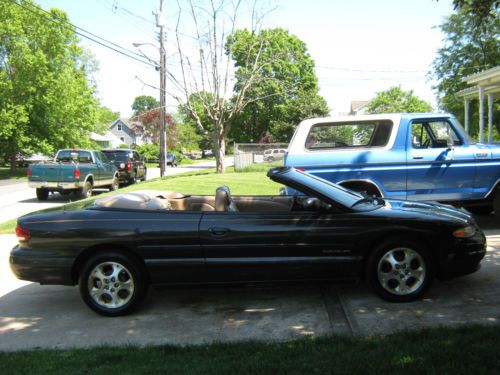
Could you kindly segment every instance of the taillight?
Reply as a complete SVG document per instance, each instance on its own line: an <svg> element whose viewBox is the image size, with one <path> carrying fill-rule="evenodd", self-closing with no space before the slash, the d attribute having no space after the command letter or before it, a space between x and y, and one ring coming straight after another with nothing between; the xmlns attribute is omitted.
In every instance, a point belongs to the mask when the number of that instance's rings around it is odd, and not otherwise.
<svg viewBox="0 0 500 375"><path fill-rule="evenodd" d="M29 240L31 236L31 232L28 230L18 225L16 227L16 237L20 240L27 241Z"/></svg>
<svg viewBox="0 0 500 375"><path fill-rule="evenodd" d="M127 164L127 171L130 172L132 171L132 164L133 163L129 162Z"/></svg>
<svg viewBox="0 0 500 375"><path fill-rule="evenodd" d="M78 167L76 167L74 171L74 175L75 179L79 180L80 178L80 171Z"/></svg>
<svg viewBox="0 0 500 375"><path fill-rule="evenodd" d="M29 167L28 165L27 174L28 179L31 175L31 171L30 166Z"/></svg>
<svg viewBox="0 0 500 375"><path fill-rule="evenodd" d="M297 167L296 170L304 172L306 171L306 169L302 167Z"/></svg>

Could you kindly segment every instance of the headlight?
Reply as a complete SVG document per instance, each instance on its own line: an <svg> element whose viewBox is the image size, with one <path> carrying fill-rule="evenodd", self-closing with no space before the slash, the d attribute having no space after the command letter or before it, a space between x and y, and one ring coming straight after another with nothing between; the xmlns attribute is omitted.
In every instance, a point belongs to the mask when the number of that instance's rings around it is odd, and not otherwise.
<svg viewBox="0 0 500 375"><path fill-rule="evenodd" d="M468 238L473 236L476 232L476 230L474 226L469 225L469 226L464 227L456 230L453 232L453 236L457 238Z"/></svg>
<svg viewBox="0 0 500 375"><path fill-rule="evenodd" d="M124 163L120 163L120 167L121 169L125 168L125 164Z"/></svg>

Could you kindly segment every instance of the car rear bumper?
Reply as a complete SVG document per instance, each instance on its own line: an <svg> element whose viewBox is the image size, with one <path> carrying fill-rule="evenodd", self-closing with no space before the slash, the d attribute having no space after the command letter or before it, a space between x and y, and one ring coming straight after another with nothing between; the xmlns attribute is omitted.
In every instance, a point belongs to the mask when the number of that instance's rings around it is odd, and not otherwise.
<svg viewBox="0 0 500 375"><path fill-rule="evenodd" d="M37 282L41 284L66 285L74 285L72 278L72 263L65 258L53 257L43 253L30 249L23 248L18 245L11 250L9 262L11 270L18 279L29 281Z"/></svg>
<svg viewBox="0 0 500 375"><path fill-rule="evenodd" d="M76 189L81 188L81 182L59 182L39 181L29 181L28 186L32 188L44 188L52 190L61 190Z"/></svg>

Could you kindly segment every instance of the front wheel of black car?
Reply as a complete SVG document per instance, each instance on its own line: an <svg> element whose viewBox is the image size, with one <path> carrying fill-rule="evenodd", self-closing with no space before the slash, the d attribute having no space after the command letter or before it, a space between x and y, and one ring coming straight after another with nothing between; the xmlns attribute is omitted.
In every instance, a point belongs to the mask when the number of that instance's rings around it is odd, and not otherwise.
<svg viewBox="0 0 500 375"><path fill-rule="evenodd" d="M38 200L42 201L46 201L47 200L49 195L49 191L46 189L41 188L37 188L36 191L36 195Z"/></svg>
<svg viewBox="0 0 500 375"><path fill-rule="evenodd" d="M377 248L370 254L367 264L367 281L377 294L384 299L391 302L407 302L417 299L422 296L432 283L434 276L434 267L430 257L426 251L420 246L413 242L404 240L399 240L385 243Z"/></svg>
<svg viewBox="0 0 500 375"><path fill-rule="evenodd" d="M82 268L79 279L79 287L81 296L83 300L91 309L100 314L106 316L118 316L127 314L131 312L140 305L145 294L147 284L141 267L129 257L117 252L106 252L94 256L88 260Z"/></svg>

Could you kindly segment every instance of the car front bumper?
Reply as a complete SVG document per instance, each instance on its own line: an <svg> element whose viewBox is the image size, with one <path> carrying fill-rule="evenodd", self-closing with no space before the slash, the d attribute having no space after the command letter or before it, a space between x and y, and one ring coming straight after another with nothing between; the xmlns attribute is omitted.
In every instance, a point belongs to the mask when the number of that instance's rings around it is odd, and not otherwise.
<svg viewBox="0 0 500 375"><path fill-rule="evenodd" d="M487 244L486 238L482 232L478 232L474 237L466 239L455 240L447 256L441 269L440 276L441 279L448 279L469 274L479 270L481 266L480 263L486 254Z"/></svg>

